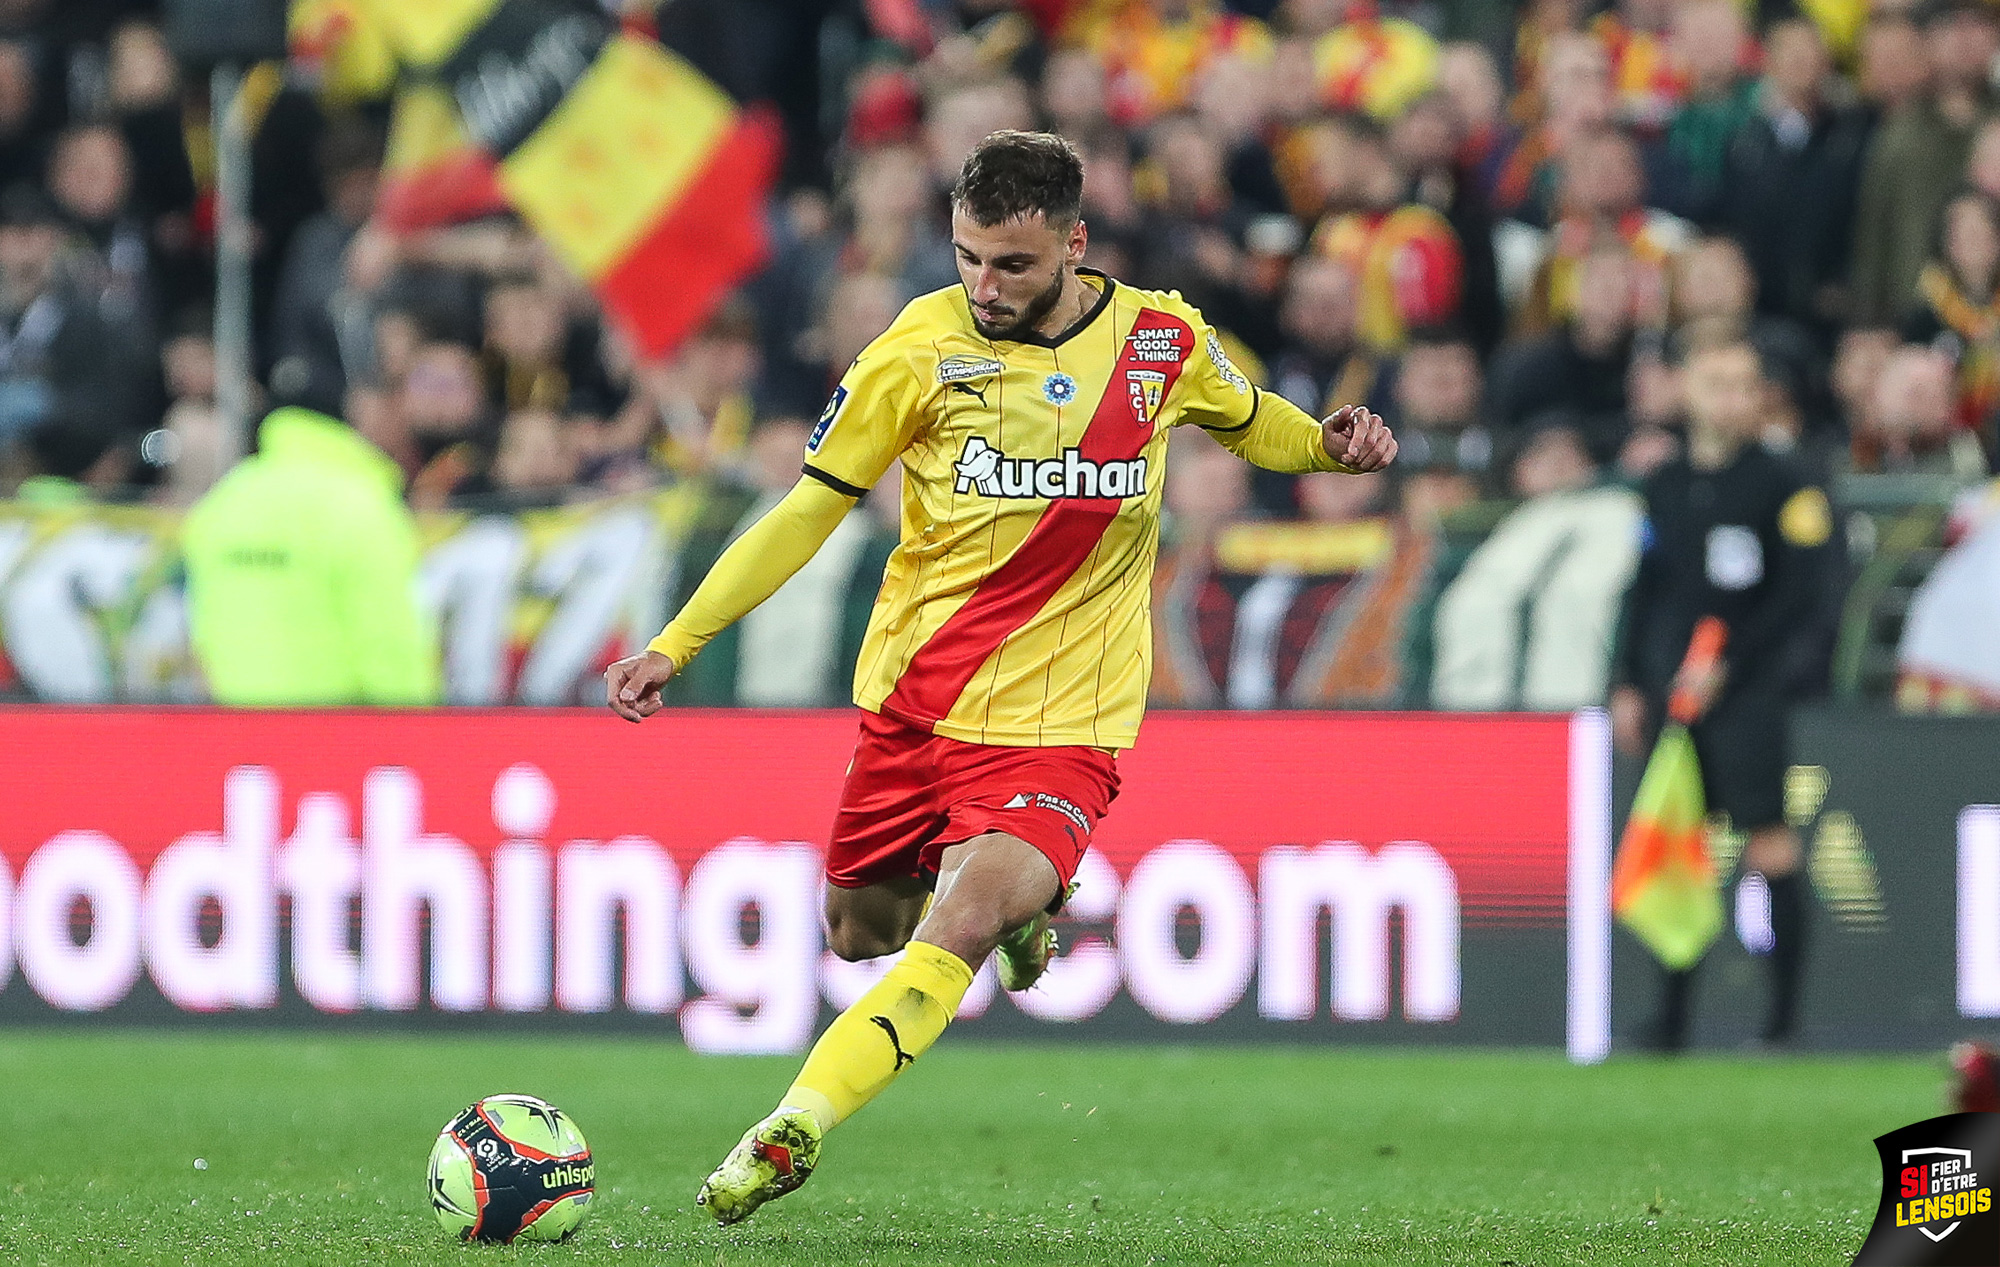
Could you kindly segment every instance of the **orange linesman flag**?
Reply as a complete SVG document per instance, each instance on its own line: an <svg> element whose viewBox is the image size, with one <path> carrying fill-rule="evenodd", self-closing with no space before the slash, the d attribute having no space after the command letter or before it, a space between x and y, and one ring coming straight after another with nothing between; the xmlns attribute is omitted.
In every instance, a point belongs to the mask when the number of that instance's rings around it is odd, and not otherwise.
<svg viewBox="0 0 2000 1267"><path fill-rule="evenodd" d="M781 142L776 122L763 112L744 110L679 56L638 35L618 32L602 14L538 0L373 0L405 68L442 83L470 142L493 160L497 189L575 273L588 282L643 357L656 357L672 349L765 254L764 199L775 173Z"/></svg>
<svg viewBox="0 0 2000 1267"><path fill-rule="evenodd" d="M1692 738L1684 725L1672 724L1664 728L1642 778L1613 869L1613 906L1616 916L1670 969L1685 969L1698 961L1722 929L1723 909L1718 878L1706 848L1704 794Z"/></svg>
<svg viewBox="0 0 2000 1267"><path fill-rule="evenodd" d="M1669 705L1670 724L1665 726L1645 769L1614 864L1612 894L1614 914L1671 970L1695 965L1722 930L1723 908L1719 880L1707 849L1705 796L1696 750L1687 726L1701 710L1688 691L1678 687ZM1710 616L1698 624L1682 670L1711 671L1720 660L1727 632L1721 622Z"/></svg>

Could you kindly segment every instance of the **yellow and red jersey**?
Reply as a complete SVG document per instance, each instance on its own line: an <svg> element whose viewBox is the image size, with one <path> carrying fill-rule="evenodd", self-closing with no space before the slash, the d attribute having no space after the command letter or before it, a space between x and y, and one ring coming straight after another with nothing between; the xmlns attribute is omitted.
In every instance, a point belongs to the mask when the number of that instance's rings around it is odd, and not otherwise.
<svg viewBox="0 0 2000 1267"><path fill-rule="evenodd" d="M1130 746L1136 739L1151 672L1150 582L1156 558L1168 428L1186 422L1226 431L1249 426L1263 398L1233 366L1199 313L1176 294L1135 290L1085 269L1098 297L1088 315L1060 337L991 341L976 331L960 286L915 299L846 373L811 436L806 473L858 496L900 459L904 473L902 540L890 558L855 670L857 704L954 739L986 744Z"/></svg>

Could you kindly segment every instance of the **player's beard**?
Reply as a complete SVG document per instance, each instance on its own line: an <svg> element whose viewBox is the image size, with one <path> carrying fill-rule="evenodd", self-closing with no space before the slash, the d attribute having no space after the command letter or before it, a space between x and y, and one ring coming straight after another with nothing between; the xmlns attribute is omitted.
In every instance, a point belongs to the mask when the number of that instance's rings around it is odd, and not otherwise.
<svg viewBox="0 0 2000 1267"><path fill-rule="evenodd" d="M973 318L975 327L982 336L995 341L1018 340L1033 334L1041 321L1045 319L1061 298L1066 270L1059 267L1049 287L1034 297L1016 319L1004 326L997 326L981 320L975 311Z"/></svg>

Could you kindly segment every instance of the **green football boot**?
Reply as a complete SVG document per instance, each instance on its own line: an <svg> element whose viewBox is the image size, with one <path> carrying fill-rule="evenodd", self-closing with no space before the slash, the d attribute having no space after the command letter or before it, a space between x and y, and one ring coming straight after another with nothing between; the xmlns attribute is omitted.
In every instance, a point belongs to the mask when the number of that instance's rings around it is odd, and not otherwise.
<svg viewBox="0 0 2000 1267"><path fill-rule="evenodd" d="M1045 972L1058 947L1057 933L1050 927L1050 917L1045 911L1006 937L995 949L999 982L1009 993L1030 989Z"/></svg>
<svg viewBox="0 0 2000 1267"><path fill-rule="evenodd" d="M1050 927L1051 914L1045 911L1003 939L996 948L998 978L1003 988L1010 992L1024 991L1032 987L1045 972L1058 949L1057 933ZM1079 881L1072 880L1063 893L1064 904L1075 894Z"/></svg>
<svg viewBox="0 0 2000 1267"><path fill-rule="evenodd" d="M801 1187L814 1170L821 1147L822 1132L815 1117L806 1110L781 1108L751 1128L705 1181L697 1198L697 1205L706 1207L720 1225L730 1225L744 1220L765 1203Z"/></svg>

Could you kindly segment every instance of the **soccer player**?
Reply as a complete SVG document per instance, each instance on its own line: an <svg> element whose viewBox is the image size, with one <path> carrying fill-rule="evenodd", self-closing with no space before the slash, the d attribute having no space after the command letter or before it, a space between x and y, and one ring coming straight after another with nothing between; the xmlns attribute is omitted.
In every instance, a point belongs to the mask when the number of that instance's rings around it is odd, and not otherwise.
<svg viewBox="0 0 2000 1267"><path fill-rule="evenodd" d="M1115 754L1135 741L1150 676L1149 606L1169 427L1194 423L1248 461L1282 471L1376 472L1393 460L1397 443L1377 416L1345 407L1322 422L1246 381L1197 311L1176 294L1137 291L1083 266L1082 166L1070 144L1053 134L1010 132L991 134L967 158L953 193L953 241L962 284L915 299L847 371L811 433L799 484L728 549L649 649L606 670L609 707L635 723L660 710L660 689L713 635L755 607L800 568L893 461L903 463L903 523L855 670L861 730L828 847L825 923L829 947L848 961L902 953L885 977L827 1028L774 1112L751 1128L702 1186L698 1201L726 1225L801 1185L815 1168L823 1134L870 1101L941 1036L981 964L996 952L1002 986L1025 990L1044 972L1055 945L1049 922L1119 784Z"/></svg>

